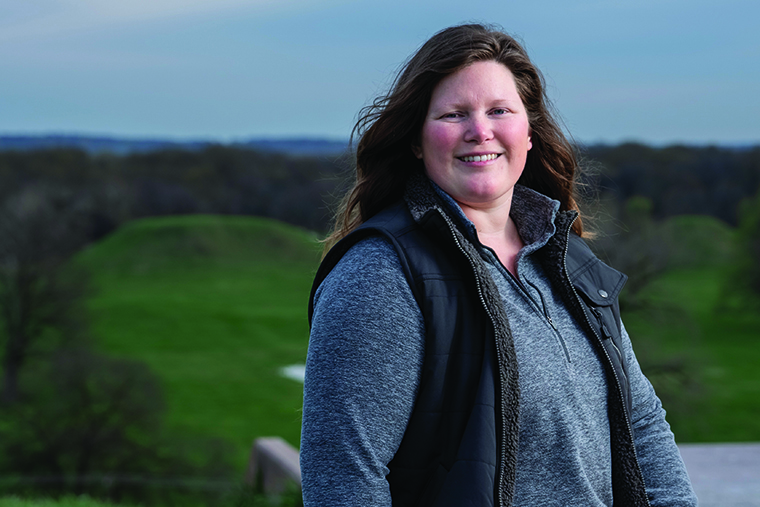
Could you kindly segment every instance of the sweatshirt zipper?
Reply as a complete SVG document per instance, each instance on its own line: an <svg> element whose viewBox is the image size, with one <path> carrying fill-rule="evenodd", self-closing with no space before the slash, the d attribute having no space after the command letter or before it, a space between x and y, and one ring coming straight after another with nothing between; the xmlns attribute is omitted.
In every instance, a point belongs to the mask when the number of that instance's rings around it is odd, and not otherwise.
<svg viewBox="0 0 760 507"><path fill-rule="evenodd" d="M572 363L568 348L566 343L556 324L554 322L549 312L542 292L532 283L526 279L527 283L535 290L539 297L541 302L541 307L540 311L547 322L554 331L555 337L560 344L562 348L568 363ZM536 307L538 310L538 306L533 298L528 293L521 283L520 286L528 298Z"/></svg>
<svg viewBox="0 0 760 507"><path fill-rule="evenodd" d="M496 329L495 319L485 301L482 291L481 281L474 262L461 245L456 235L455 229L447 214L436 208L439 213L443 218L450 230L452 238L459 249L470 264L472 269L480 301L490 320L494 330ZM500 444L500 453L501 457L498 468L499 472L497 481L498 489L498 494L497 501L499 507L504 507L502 501L501 489L504 478L504 464L506 456L505 443L506 438L503 418L506 411L504 405L504 385L500 370L498 376L499 380L502 423L502 436ZM499 362L497 354L497 364Z"/></svg>
<svg viewBox="0 0 760 507"><path fill-rule="evenodd" d="M634 455L634 461L640 476L643 477L635 446L632 427L628 412L625 406L625 398L622 392L622 387L620 380L614 367L611 368L613 374L619 395L623 404L623 412ZM570 223L567 229L563 255L563 266L565 273L567 279L575 297L583 309L583 304L578 293L570 279L566 260L567 256L572 225L577 218L577 213ZM594 328L585 311L583 313L587 324L600 344L606 358L610 365L613 364L608 352L602 343L602 339ZM646 493L644 496L647 506L651 506ZM613 346L619 355L620 352L613 343ZM603 332L607 328L603 327Z"/></svg>

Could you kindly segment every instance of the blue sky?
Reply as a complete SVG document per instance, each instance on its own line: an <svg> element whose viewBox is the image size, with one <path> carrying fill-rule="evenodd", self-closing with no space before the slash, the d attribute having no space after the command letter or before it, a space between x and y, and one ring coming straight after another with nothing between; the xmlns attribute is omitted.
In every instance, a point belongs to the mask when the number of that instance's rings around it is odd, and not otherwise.
<svg viewBox="0 0 760 507"><path fill-rule="evenodd" d="M359 109L386 87L396 68L427 38L442 27L466 21L494 22L521 38L547 79L549 93L572 136L583 142L636 140L656 144L674 143L760 143L760 37L756 27L760 14L760 1L647 0L416 1L283 0L0 0L0 134L70 133L186 139L240 140L252 137L309 137L347 138Z"/></svg>

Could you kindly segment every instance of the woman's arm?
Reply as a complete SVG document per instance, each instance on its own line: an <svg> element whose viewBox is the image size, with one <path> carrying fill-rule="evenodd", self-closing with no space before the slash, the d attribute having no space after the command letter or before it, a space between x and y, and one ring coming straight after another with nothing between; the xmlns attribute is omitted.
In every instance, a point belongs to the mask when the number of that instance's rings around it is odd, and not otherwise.
<svg viewBox="0 0 760 507"><path fill-rule="evenodd" d="M697 500L669 425L665 419L665 411L651 384L642 373L634 354L629 336L623 327L623 345L629 373L631 392L633 402L632 419L635 446L639 463L641 467L648 496L652 507L696 507Z"/></svg>
<svg viewBox="0 0 760 507"><path fill-rule="evenodd" d="M401 268L397 254L391 245L383 238L368 238L351 248L317 290L306 368L301 451L302 483L305 506L391 506L391 499L387 481L388 465L399 446L414 404L424 352L424 326L421 313Z"/></svg>

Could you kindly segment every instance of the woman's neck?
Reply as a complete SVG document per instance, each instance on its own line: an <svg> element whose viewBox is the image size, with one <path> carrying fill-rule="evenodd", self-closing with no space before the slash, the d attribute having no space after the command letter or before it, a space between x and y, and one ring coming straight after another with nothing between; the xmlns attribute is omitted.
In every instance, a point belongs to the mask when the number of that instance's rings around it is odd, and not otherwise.
<svg viewBox="0 0 760 507"><path fill-rule="evenodd" d="M508 271L517 277L516 266L517 255L524 245L516 226L510 216L511 200L496 207L481 208L473 207L460 203L461 208L469 220L473 222L477 231L478 238L482 244L491 248L496 254L499 260Z"/></svg>

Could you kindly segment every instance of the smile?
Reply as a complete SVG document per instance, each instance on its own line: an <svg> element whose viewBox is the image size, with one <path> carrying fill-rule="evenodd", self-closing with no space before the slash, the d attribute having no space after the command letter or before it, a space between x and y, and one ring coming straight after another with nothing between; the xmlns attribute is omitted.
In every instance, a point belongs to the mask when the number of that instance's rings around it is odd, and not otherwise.
<svg viewBox="0 0 760 507"><path fill-rule="evenodd" d="M461 160L465 162L480 162L493 160L497 158L500 154L489 154L485 155L477 155L471 156L457 157Z"/></svg>

